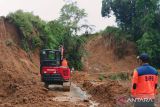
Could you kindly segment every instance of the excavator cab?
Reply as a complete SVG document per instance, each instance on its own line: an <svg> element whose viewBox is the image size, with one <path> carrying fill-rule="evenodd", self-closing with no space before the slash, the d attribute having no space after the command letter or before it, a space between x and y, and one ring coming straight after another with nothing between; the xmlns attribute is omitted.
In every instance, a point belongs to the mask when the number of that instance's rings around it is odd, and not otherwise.
<svg viewBox="0 0 160 107"><path fill-rule="evenodd" d="M40 70L41 78L42 82L44 82L46 88L48 88L49 85L54 84L63 85L64 90L70 90L70 69L67 67L65 67L61 66L62 58L62 54L60 50L58 50L44 49L40 51Z"/></svg>
<svg viewBox="0 0 160 107"><path fill-rule="evenodd" d="M43 50L41 50L40 60L41 64L41 66L52 66L57 67L55 66L60 66L61 62L61 52L59 50L55 50L45 49Z"/></svg>

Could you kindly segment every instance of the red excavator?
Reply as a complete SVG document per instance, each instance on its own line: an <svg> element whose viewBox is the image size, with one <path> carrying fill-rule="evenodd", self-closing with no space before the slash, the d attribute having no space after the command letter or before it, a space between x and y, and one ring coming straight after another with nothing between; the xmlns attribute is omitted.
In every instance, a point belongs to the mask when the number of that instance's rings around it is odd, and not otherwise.
<svg viewBox="0 0 160 107"><path fill-rule="evenodd" d="M40 55L40 70L41 78L42 82L44 82L46 88L48 88L49 85L54 84L63 85L63 89L66 91L70 91L71 82L70 81L71 76L69 67L67 67L61 66L62 61L63 57L63 48L59 49L61 50L57 50L45 49L41 50Z"/></svg>

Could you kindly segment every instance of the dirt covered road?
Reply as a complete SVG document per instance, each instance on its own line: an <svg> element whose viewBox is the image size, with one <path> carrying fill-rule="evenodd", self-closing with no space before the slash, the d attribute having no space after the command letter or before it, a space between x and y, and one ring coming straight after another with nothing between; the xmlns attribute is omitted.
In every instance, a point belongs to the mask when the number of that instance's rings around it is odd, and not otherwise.
<svg viewBox="0 0 160 107"><path fill-rule="evenodd" d="M19 48L18 48L16 44L12 44L11 46L7 46L6 43L1 41L0 44L0 49L1 47L0 54L0 103L0 107L34 107L64 107L89 107L93 103L88 101L88 95L84 92L78 87L74 84L72 84L71 91L69 92L63 92L61 86L50 86L49 90L45 88L44 88L43 84L40 80L39 70L39 66L37 61L38 57L36 54L31 54L30 56L24 52L24 51Z"/></svg>
<svg viewBox="0 0 160 107"><path fill-rule="evenodd" d="M53 87L52 85L50 91L45 88L44 89L44 84L40 81L39 68L39 53L38 49L36 50L32 53L27 53L22 49L20 47L20 38L17 30L15 26L5 21L6 22L0 24L0 107L87 107L91 105L91 103L87 101L82 101L87 99L85 98L86 94L75 85L73 84L71 88L72 92L64 92L62 91L62 87Z"/></svg>
<svg viewBox="0 0 160 107"><path fill-rule="evenodd" d="M116 103L116 96L122 95L125 93L129 94L129 87L130 83L128 78L133 69L136 65L134 58L136 56L133 54L126 56L126 58L121 60L116 60L112 53L112 49L108 50L103 43L103 37L99 36L91 38L87 43L85 48L88 54L82 59L85 66L85 70L80 72L74 71L72 74L72 80L73 84L72 84L70 92L63 92L61 86L50 86L50 90L44 88L44 84L40 81L39 66L39 53L38 49L31 53L30 52L26 53L23 49L20 48L20 38L18 33L16 27L5 21L6 33L1 25L0 29L1 33L0 34L0 107L114 107ZM112 80L116 77L114 75L118 72L127 75L122 75L127 78L127 81L122 81ZM132 51L128 53L132 53L133 49Z"/></svg>

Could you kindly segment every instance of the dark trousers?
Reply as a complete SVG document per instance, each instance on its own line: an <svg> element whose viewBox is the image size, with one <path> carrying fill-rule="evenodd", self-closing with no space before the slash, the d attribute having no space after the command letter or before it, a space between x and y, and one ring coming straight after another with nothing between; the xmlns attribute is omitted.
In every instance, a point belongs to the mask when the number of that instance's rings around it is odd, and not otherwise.
<svg viewBox="0 0 160 107"><path fill-rule="evenodd" d="M155 107L154 102L155 101L151 101L149 102L136 102L134 103L134 107Z"/></svg>

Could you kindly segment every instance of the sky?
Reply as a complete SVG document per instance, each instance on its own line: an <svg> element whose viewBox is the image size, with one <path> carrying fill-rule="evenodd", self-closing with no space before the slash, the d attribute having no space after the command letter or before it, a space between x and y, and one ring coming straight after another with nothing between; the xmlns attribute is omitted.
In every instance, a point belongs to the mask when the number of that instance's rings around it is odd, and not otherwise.
<svg viewBox="0 0 160 107"><path fill-rule="evenodd" d="M9 13L11 12L15 12L15 11L20 9L27 12L32 12L36 15L40 16L42 20L48 21L56 19L58 19L58 18L60 14L60 10L63 6L65 4L64 0L0 0L0 16L5 16ZM95 31L103 30L107 26L116 26L115 19L115 18L113 15L109 18L102 18L101 13L101 1L103 0L73 0L77 2L78 7L85 10L88 15L86 18L87 21L88 19L88 24L93 25L95 25ZM69 1L71 0L66 0Z"/></svg>

